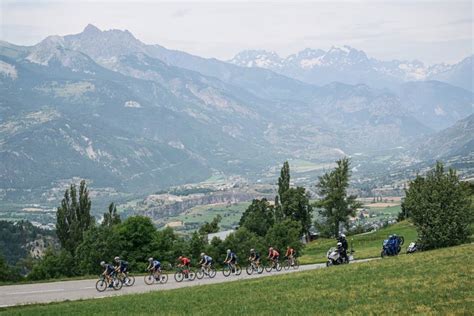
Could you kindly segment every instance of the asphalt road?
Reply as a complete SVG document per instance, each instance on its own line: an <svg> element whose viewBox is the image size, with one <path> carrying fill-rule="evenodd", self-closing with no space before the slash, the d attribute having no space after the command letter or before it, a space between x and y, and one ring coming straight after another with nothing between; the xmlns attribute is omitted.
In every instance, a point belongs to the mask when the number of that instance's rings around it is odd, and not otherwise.
<svg viewBox="0 0 474 316"><path fill-rule="evenodd" d="M167 284L161 284L145 285L143 276L136 277L136 283L131 287L123 286L121 290L116 291L112 289L108 289L103 292L98 292L95 287L97 279L54 282L16 285L0 286L0 308L9 306L30 304L55 302L69 300L94 299L136 293L144 293L153 291L166 290L193 286L197 286L241 280L264 277L289 273L325 268L325 264L314 264L301 266L297 270L293 269L267 273L265 270L262 274L247 275L243 267L241 276L232 275L228 277L224 277L220 270L213 279L206 277L200 280L189 281L185 279L183 282L176 282L171 273ZM350 263L362 262L367 260L358 260Z"/></svg>

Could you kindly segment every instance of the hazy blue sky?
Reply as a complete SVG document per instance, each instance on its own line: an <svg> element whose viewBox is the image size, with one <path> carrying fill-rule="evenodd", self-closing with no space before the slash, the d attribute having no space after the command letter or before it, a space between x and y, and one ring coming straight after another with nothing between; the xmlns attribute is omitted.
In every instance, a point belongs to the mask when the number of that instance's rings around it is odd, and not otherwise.
<svg viewBox="0 0 474 316"><path fill-rule="evenodd" d="M63 35L80 32L89 22L103 29L127 29L145 43L158 44L203 56L229 59L238 52L245 49L262 49L273 50L283 56L299 51L307 47L327 49L333 45L348 45L364 50L371 56L382 59L418 59L426 63L455 62L473 53L473 9L471 1L295 1L264 2L238 1L189 1L185 2L137 1L44 1L40 0L20 1L0 0L0 39L18 44L34 44L51 34Z"/></svg>

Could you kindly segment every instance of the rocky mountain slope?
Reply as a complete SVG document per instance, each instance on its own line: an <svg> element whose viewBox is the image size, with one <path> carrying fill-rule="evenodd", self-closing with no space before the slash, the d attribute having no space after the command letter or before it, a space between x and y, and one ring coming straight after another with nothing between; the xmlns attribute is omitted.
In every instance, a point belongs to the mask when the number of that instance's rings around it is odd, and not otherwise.
<svg viewBox="0 0 474 316"><path fill-rule="evenodd" d="M173 185L203 181L215 172L242 175L256 180L270 167L289 157L322 162L332 161L341 156L373 150L387 149L409 144L415 139L446 127L472 113L472 92L440 82L407 82L395 91L380 90L364 84L353 85L338 83L316 86L278 74L268 69L242 67L213 59L207 59L155 45L144 44L127 31L114 30L102 31L89 24L81 34L49 37L31 48L0 42L0 176L2 184L0 194L3 198L22 197L21 191L30 192L32 188L47 190L56 182L78 177L90 179L96 187L106 187L122 192L148 192ZM365 56L356 52L360 59Z"/></svg>

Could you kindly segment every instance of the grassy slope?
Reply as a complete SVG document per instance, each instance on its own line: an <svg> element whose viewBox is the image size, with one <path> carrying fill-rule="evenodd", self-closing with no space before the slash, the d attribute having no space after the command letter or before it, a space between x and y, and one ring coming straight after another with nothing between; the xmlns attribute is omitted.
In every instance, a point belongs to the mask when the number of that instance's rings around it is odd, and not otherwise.
<svg viewBox="0 0 474 316"><path fill-rule="evenodd" d="M58 303L6 309L0 310L0 314L23 315L118 314L219 314L298 314L310 314L349 313L365 315L370 314L410 314L417 313L474 314L473 266L465 263L474 258L474 245L470 244L440 250L356 264L259 279L158 292L97 300Z"/></svg>
<svg viewBox="0 0 474 316"><path fill-rule="evenodd" d="M352 236L348 236L349 246L353 238L353 247L355 251L354 256L357 259L376 257L380 256L383 240L386 239L389 234L394 234L404 236L405 240L405 244L401 247L403 253L410 242L416 240L417 236L415 228L411 223L404 221L379 230L377 232ZM305 247L303 256L300 258L300 262L304 264L326 261L326 253L330 247L335 246L336 242L334 239L327 239L321 238L309 244Z"/></svg>

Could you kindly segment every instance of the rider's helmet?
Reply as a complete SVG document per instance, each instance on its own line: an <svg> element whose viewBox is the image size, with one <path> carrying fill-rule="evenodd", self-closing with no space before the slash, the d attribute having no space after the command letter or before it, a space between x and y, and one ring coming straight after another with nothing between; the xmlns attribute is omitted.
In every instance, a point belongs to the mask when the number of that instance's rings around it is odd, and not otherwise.
<svg viewBox="0 0 474 316"><path fill-rule="evenodd" d="M227 253L230 254L231 252L231 250L229 249L227 249Z"/></svg>
<svg viewBox="0 0 474 316"><path fill-rule="evenodd" d="M338 248L342 247L342 243L340 242L338 242L337 245Z"/></svg>
<svg viewBox="0 0 474 316"><path fill-rule="evenodd" d="M250 249L250 252L253 253L255 252L255 249L251 248L253 249Z"/></svg>
<svg viewBox="0 0 474 316"><path fill-rule="evenodd" d="M205 253L203 252L199 255L202 257L206 256L205 255Z"/></svg>
<svg viewBox="0 0 474 316"><path fill-rule="evenodd" d="M121 259L119 258L121 257L117 256L113 259L117 262Z"/></svg>
<svg viewBox="0 0 474 316"><path fill-rule="evenodd" d="M180 260L184 257L181 256L180 255L178 259Z"/></svg>
<svg viewBox="0 0 474 316"><path fill-rule="evenodd" d="M272 249L273 251L273 247L269 247L270 252Z"/></svg>
<svg viewBox="0 0 474 316"><path fill-rule="evenodd" d="M105 266L106 263L103 261L101 261L100 264L101 266Z"/></svg>
<svg viewBox="0 0 474 316"><path fill-rule="evenodd" d="M153 258L151 257L147 260L150 262L154 261L153 260Z"/></svg>
<svg viewBox="0 0 474 316"><path fill-rule="evenodd" d="M341 233L340 236L342 238L346 238L346 235L343 233Z"/></svg>

